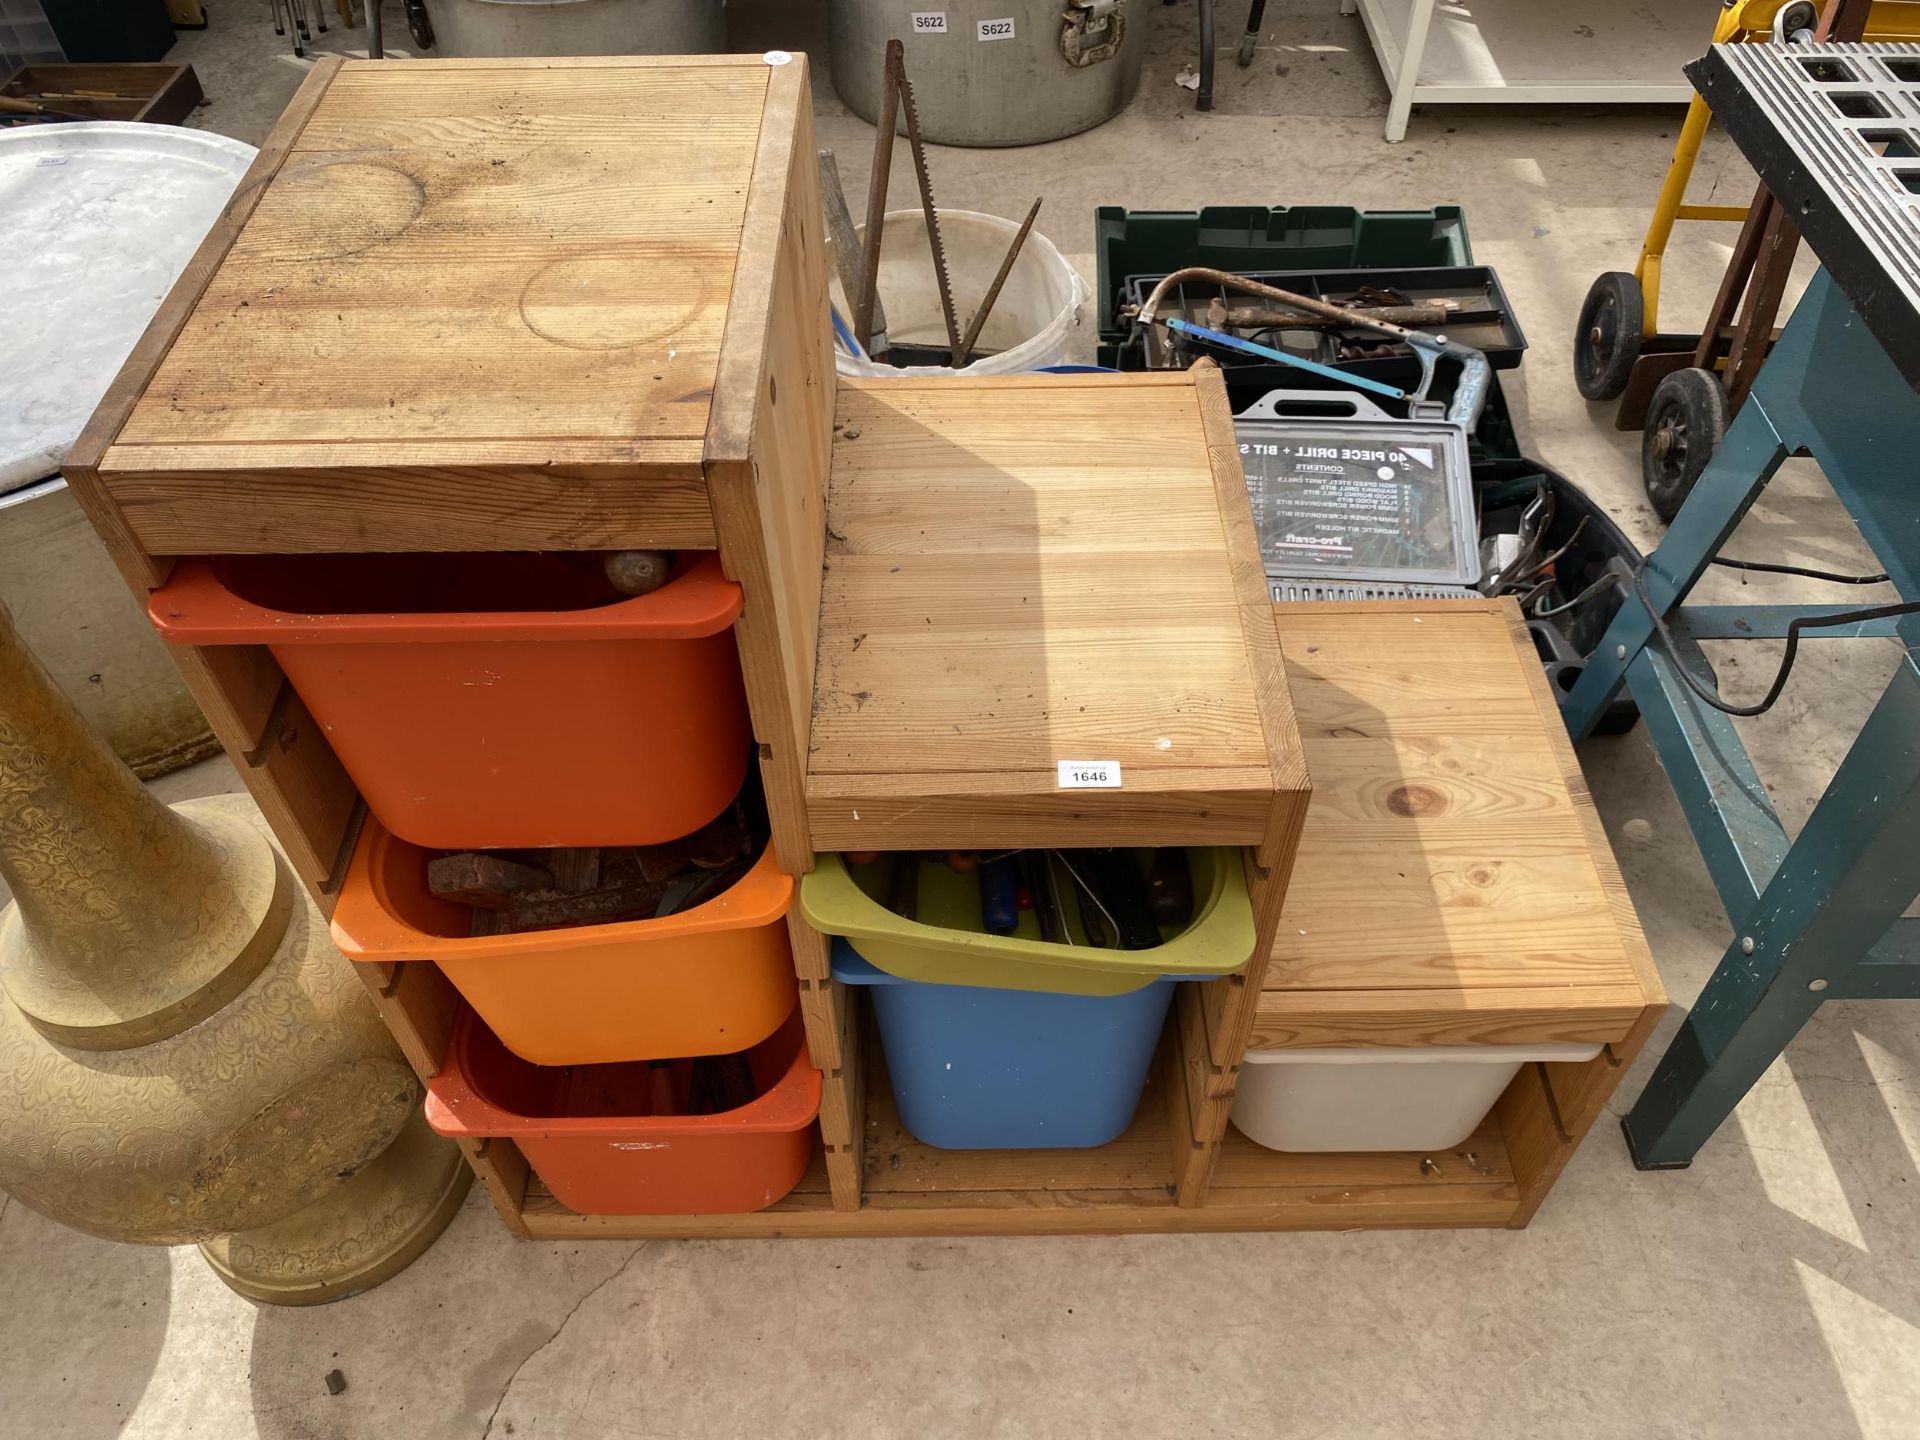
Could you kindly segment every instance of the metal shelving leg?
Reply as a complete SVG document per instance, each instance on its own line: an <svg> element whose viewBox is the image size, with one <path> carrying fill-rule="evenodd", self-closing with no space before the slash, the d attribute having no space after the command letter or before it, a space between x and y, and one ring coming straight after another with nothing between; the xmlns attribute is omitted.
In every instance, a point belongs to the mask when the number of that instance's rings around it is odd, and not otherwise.
<svg viewBox="0 0 1920 1440"><path fill-rule="evenodd" d="M1214 42L1215 0L1198 0L1199 43L1200 53L1199 84L1195 109L1204 112L1213 109L1213 87L1215 64Z"/></svg>
<svg viewBox="0 0 1920 1440"><path fill-rule="evenodd" d="M1414 0L1409 20L1409 28L1400 67L1393 80L1393 91L1383 137L1390 143L1397 143L1404 138L1429 36L1436 0Z"/></svg>

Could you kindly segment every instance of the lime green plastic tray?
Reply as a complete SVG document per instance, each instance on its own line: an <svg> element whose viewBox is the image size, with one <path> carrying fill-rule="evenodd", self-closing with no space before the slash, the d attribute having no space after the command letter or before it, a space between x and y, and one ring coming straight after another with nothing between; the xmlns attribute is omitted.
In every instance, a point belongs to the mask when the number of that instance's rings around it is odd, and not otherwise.
<svg viewBox="0 0 1920 1440"><path fill-rule="evenodd" d="M846 937L858 954L876 968L903 979L943 984L1093 996L1120 995L1140 989L1160 978L1208 978L1239 971L1253 955L1255 930L1240 851L1225 847L1188 849L1196 912L1188 925L1153 949L1128 951L1041 941L1034 912L1022 910L1017 933L1002 937L981 932L978 875L955 873L942 858L928 857L920 861L917 922L892 913L876 896L884 895L892 857L851 869L838 854L822 854L800 885L800 910L818 931ZM1059 871L1063 897L1063 920L1069 937L1083 937L1065 874ZM1143 876L1152 851L1140 851Z"/></svg>

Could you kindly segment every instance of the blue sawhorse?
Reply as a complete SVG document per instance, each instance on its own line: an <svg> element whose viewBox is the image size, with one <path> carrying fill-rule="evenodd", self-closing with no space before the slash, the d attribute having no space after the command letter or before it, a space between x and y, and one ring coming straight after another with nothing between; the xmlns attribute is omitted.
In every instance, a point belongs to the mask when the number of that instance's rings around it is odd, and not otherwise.
<svg viewBox="0 0 1920 1440"><path fill-rule="evenodd" d="M1735 931L1734 939L1623 1125L1637 1166L1683 1168L1825 999L1920 998L1920 919L1900 918L1920 890L1920 614L1809 633L1809 637L1896 636L1906 647L1901 663L1798 838L1790 845L1729 717L1697 699L1675 670L1687 662L1702 676L1699 640L1783 637L1793 616L1862 607L1710 607L1679 604L1788 455L1811 452L1904 601L1920 593L1920 400L1824 270L1807 290L1729 432L1644 570L1644 591L1667 621L1678 654L1668 653L1644 604L1630 593L1570 696L1565 715L1576 742L1587 735L1623 683L1631 689Z"/></svg>

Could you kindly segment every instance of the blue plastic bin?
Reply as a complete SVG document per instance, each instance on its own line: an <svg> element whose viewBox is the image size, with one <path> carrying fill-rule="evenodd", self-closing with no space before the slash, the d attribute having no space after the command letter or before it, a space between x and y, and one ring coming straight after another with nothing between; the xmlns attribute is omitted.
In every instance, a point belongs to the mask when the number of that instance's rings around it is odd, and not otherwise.
<svg viewBox="0 0 1920 1440"><path fill-rule="evenodd" d="M833 940L832 974L844 983L869 987L898 1112L905 1127L926 1145L951 1149L1089 1148L1107 1144L1126 1130L1138 1105L1177 982L1166 978L1121 995L1091 996L939 984L901 979L881 971L858 956L843 938Z"/></svg>

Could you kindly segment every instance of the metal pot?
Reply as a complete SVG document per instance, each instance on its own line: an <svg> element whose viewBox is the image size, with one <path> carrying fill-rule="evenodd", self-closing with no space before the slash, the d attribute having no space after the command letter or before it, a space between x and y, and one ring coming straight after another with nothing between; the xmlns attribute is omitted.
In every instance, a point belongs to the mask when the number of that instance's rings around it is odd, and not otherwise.
<svg viewBox="0 0 1920 1440"><path fill-rule="evenodd" d="M878 114L884 51L889 38L902 38L923 137L932 143L985 148L1035 144L1069 136L1102 124L1127 106L1138 86L1156 0L830 0L830 56L835 88L845 104L871 124Z"/></svg>

